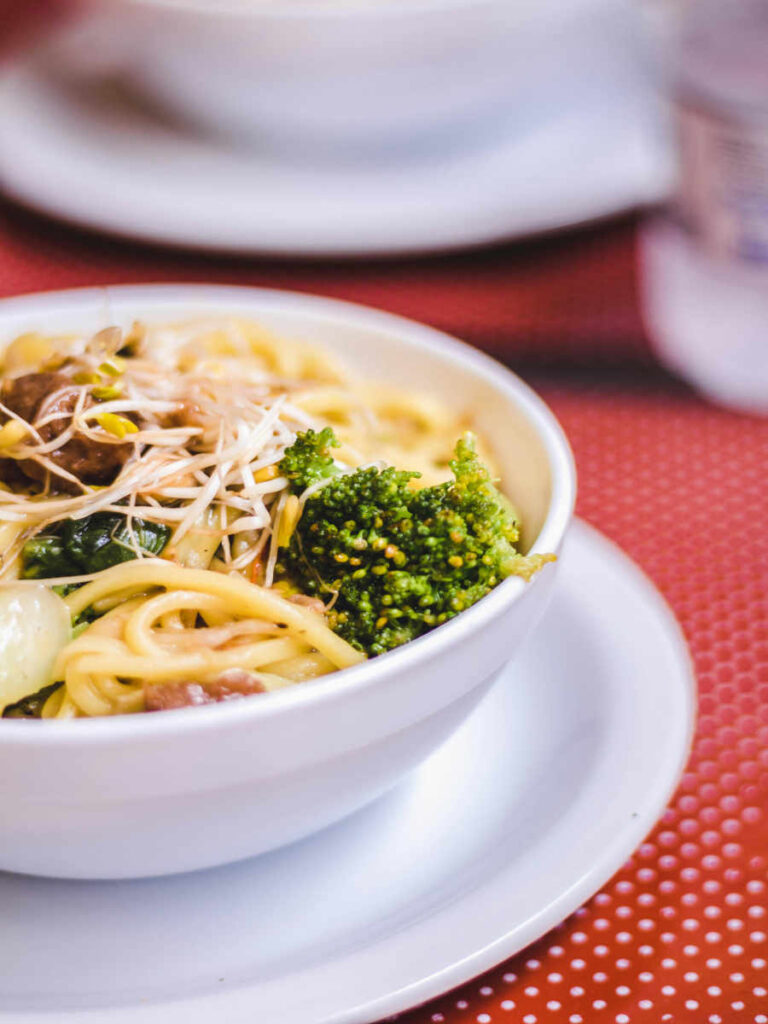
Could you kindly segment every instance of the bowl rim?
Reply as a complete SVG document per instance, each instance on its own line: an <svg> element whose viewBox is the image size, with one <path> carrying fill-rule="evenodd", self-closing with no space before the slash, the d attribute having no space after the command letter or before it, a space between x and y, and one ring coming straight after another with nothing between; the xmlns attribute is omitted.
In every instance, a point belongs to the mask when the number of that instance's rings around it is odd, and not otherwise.
<svg viewBox="0 0 768 1024"><path fill-rule="evenodd" d="M501 362L446 333L411 319L354 302L287 290L241 285L196 284L187 282L98 286L31 293L0 299L0 333L9 318L27 313L31 316L56 312L92 311L94 305L108 310L110 300L135 303L139 317L141 305L203 303L219 309L229 301L253 306L252 315L272 310L303 313L316 319L387 331L429 353L461 365L500 390L535 430L550 466L552 488L547 513L530 553L558 552L573 514L576 494L576 468L569 442L555 415L533 389ZM0 744L43 745L94 744L214 728L216 724L246 723L310 705L341 699L350 691L369 689L391 674L403 673L456 645L515 604L531 588L541 584L539 575L527 583L516 577L508 578L475 604L431 632L377 658L289 688L260 695L259 700L214 703L200 707L175 709L173 714L112 716L51 722L0 721Z"/></svg>

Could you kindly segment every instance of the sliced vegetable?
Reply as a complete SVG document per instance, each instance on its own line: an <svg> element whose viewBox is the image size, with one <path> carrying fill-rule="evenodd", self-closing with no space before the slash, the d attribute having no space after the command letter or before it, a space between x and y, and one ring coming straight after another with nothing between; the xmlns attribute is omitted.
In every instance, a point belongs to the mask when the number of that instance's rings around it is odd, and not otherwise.
<svg viewBox="0 0 768 1024"><path fill-rule="evenodd" d="M0 708L4 709L54 682L52 676L55 660L61 648L69 641L71 633L69 612L61 598L43 585L27 582L16 582L0 587Z"/></svg>

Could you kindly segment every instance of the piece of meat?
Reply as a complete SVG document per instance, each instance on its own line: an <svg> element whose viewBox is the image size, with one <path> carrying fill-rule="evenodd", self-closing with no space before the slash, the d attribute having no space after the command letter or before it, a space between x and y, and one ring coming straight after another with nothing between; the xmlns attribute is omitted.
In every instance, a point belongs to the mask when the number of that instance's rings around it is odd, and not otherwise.
<svg viewBox="0 0 768 1024"><path fill-rule="evenodd" d="M53 372L29 373L5 382L0 393L0 398L5 406L32 425L37 418L60 413L56 418L37 429L44 442L50 442L66 428L76 403L75 392L64 393L49 403L48 397L71 385L72 381L65 374ZM133 445L95 441L86 437L76 436L49 454L48 458L55 464L75 476L85 484L104 485L112 482L131 453ZM32 460L20 460L15 465L29 478L38 482L45 481L46 469ZM52 474L51 489L78 494L78 488L69 482Z"/></svg>
<svg viewBox="0 0 768 1024"><path fill-rule="evenodd" d="M160 711L220 702L238 699L267 691L258 677L246 671L238 669L230 669L211 682L184 681L164 684L147 683L144 687L145 705L147 711Z"/></svg>
<svg viewBox="0 0 768 1024"><path fill-rule="evenodd" d="M218 435L219 421L217 417L209 413L205 413L197 402L186 400L179 404L176 410L169 414L165 418L166 425L170 427L191 427L198 428L203 432L190 439L190 446L192 450L214 443Z"/></svg>
<svg viewBox="0 0 768 1024"><path fill-rule="evenodd" d="M2 388L2 401L14 412L29 423L33 423L43 402L48 395L71 385L71 381L66 375L56 372L40 372L27 374L5 381Z"/></svg>

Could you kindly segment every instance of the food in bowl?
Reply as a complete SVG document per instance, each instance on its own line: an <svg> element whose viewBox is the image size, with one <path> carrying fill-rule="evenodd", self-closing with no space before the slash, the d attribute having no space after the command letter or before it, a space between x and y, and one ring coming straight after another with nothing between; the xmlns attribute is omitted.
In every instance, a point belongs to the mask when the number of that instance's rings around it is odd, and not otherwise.
<svg viewBox="0 0 768 1024"><path fill-rule="evenodd" d="M278 848L325 827L373 801L420 764L464 722L541 619L557 581L557 565L547 565L530 582L511 576L466 610L421 638L341 671L249 699L224 701L165 714L120 714L46 722L0 719L0 775L5 781L0 808L0 869L67 878L135 878L211 867ZM357 305L288 292L236 287L172 284L83 289L0 300L0 342L3 348L22 332L94 334L110 322L129 332L136 316L151 328L192 318L246 317L255 320L276 337L309 341L376 384L401 388L404 381L422 382L444 409L466 409L479 436L488 440L502 483L520 511L520 552L544 555L561 549L573 509L576 476L567 442L553 414L535 393L505 367L443 333L402 318ZM43 583L11 581L37 594L55 596ZM14 612L15 621L29 621L29 605Z"/></svg>
<svg viewBox="0 0 768 1024"><path fill-rule="evenodd" d="M4 351L0 380L0 707L5 718L77 718L174 709L261 695L350 667L416 639L470 607L510 575L529 579L552 555L519 552L520 517L494 483L488 444L475 438L461 408L399 387L357 380L322 349L275 336L240 315L209 317L54 335L32 332L16 337Z"/></svg>

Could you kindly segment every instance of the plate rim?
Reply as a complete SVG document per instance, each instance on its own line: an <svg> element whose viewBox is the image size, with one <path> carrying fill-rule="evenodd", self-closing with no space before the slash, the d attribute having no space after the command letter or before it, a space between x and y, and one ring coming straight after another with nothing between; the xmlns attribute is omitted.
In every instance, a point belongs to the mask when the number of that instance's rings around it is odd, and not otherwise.
<svg viewBox="0 0 768 1024"><path fill-rule="evenodd" d="M653 784L640 803L632 802L635 813L615 834L605 853L540 911L482 946L395 990L306 1019L306 1024L363 1024L414 1009L487 972L539 939L586 901L616 873L657 822L683 772L689 756L696 723L696 680L692 661L682 629L668 603L645 572L617 544L582 519L574 519L567 544L580 544L599 556L599 565L607 564L614 578L621 577L652 613L677 667L674 681L683 714L667 744L664 768L653 778ZM55 1021L64 1024L84 1024L100 1012L102 1021L149 1023L183 1018L192 1024L209 1020L219 1007L227 1012L231 1021L246 1019L247 1001L260 982L252 981L219 991L210 990L189 996L159 998L142 1006L136 1002L108 1007L56 1011L0 1010L0 1019L8 1024L41 1024ZM475 894L471 891L460 902L472 901Z"/></svg>
<svg viewBox="0 0 768 1024"><path fill-rule="evenodd" d="M219 219L212 229L210 218L196 219L183 203L175 214L167 205L160 220L152 202L143 208L133 200L105 204L104 196L116 188L108 172L90 171L101 186L95 206L92 190L79 198L67 185L77 178L89 146L75 141L63 166L56 164L56 172L45 172L45 128L38 126L32 132L26 115L12 112L16 106L28 111L36 94L42 94L47 103L37 120L51 117L53 84L28 59L11 64L0 77L0 105L12 113L0 127L0 152L14 153L13 158L0 159L0 183L5 193L19 204L73 226L136 243L158 245L165 248L243 256L261 256L279 259L382 258L456 252L583 227L661 200L668 190L670 175L669 161L645 115L630 132L627 128L612 143L595 146L609 163L622 162L633 169L610 189L594 186L588 173L578 187L550 187L546 202L509 209L499 197L492 209L467 211L455 215L436 237L433 228L399 229L394 238L380 226L364 224L347 237L333 238L326 227L310 226L301 234L291 230L285 239L274 224L267 226L265 236L244 238L236 213L223 229ZM500 139L450 155L465 163L465 174L488 162L510 165L513 154L541 144L540 139L573 124L584 134L583 112L568 107L542 125L529 128L516 141L509 131ZM160 132L164 139L175 134L159 120L146 119L146 135ZM193 142L209 145L205 155L217 154L216 141L199 136ZM253 166L280 170L280 163L255 159ZM587 124L596 122L597 105L588 104ZM74 110L76 100L55 100ZM637 157L640 150L648 150L642 161ZM476 224L483 211L485 224ZM620 86L629 96L630 86ZM224 141L219 150L226 154Z"/></svg>
<svg viewBox="0 0 768 1024"><path fill-rule="evenodd" d="M574 536L582 543L594 545L632 580L632 584L665 625L667 638L676 649L681 671L687 717L683 738L674 761L642 811L630 820L632 824L619 832L607 855L575 884L548 904L546 911L525 923L522 928L513 929L456 963L443 968L424 979L362 1006L319 1019L312 1024L364 1024L414 1009L491 970L536 941L565 919L602 888L656 825L662 812L678 785L690 756L696 727L698 695L695 668L683 630L672 608L648 575L618 544L580 516L574 516L566 544L572 543ZM520 943L520 931L524 932L526 938Z"/></svg>

